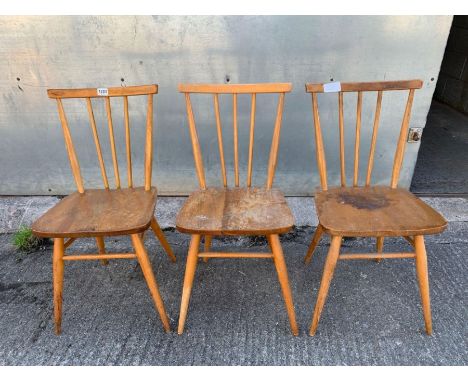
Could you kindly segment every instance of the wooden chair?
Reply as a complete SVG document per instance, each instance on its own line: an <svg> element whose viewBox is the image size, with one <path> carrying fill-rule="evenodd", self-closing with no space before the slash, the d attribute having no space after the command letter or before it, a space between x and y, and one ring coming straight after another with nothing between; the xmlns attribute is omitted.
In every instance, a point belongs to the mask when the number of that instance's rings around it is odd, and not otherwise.
<svg viewBox="0 0 468 382"><path fill-rule="evenodd" d="M318 106L317 93L324 93L323 84L306 84L306 91L312 94L312 104L315 133L317 161L321 184L321 191L316 192L315 201L319 222L305 259L306 263L310 262L313 253L322 235L327 232L331 237L331 243L326 261L310 329L310 336L315 334L336 264L337 260L362 259L375 259L414 258L419 285L425 322L426 332L431 335L432 329L426 252L424 241L424 235L440 233L445 229L447 223L444 218L421 200L405 189L397 188L407 140L410 116L415 90L422 88L422 81L418 80L404 81L373 82L363 83L341 83L341 90L338 95L339 145L340 149L341 187L328 188L326 162ZM409 90L394 158L390 186L370 186L383 96L384 91ZM365 184L362 187L358 183L362 101L364 92L376 92L377 97ZM357 92L357 104L354 153L354 169L352 186L347 186L345 168L343 92ZM376 253L354 254L340 254L342 237L376 237ZM384 237L403 237L414 247L414 252L396 253L383 253Z"/></svg>
<svg viewBox="0 0 468 382"><path fill-rule="evenodd" d="M291 329L294 335L298 334L291 291L289 285L286 265L278 235L289 231L295 222L281 191L272 188L276 165L285 93L291 92L292 84L239 84L219 85L179 84L179 89L185 96L189 127L200 190L192 193L177 216L176 226L179 231L192 235L188 253L179 320L178 333L183 333L193 281L198 259L219 258L272 258L276 267L289 318ZM189 93L211 93L213 97L223 188L206 187L204 167ZM256 98L258 93L279 93L279 98L269 159L266 184L262 188L252 187L252 174L255 122ZM212 237L222 235L266 235L272 253L227 253L210 251ZM250 130L246 187L240 187L239 174L237 103L239 94L250 94L251 100ZM219 105L219 94L232 94L233 122L234 188L228 188ZM202 236L205 236L205 252L199 252L199 244Z"/></svg>
<svg viewBox="0 0 468 382"><path fill-rule="evenodd" d="M66 197L37 220L32 227L33 233L38 236L54 238L53 263L53 278L55 330L58 335L61 331L62 298L64 262L79 260L100 260L105 264L111 259L137 259L139 263L162 321L165 330L170 331L169 322L143 241L143 234L150 226L172 261L176 260L172 250L154 216L157 194L156 188L151 186L152 165L153 95L159 91L157 85L91 89L48 89L48 96L57 101L59 115L64 134L65 142L74 178L78 191ZM91 127L103 181L104 189L93 189L85 190L78 160L73 143L62 100L71 98L85 99ZM146 136L144 178L144 187L135 187L133 180L129 114L129 100L130 96L147 96ZM121 186L111 110L111 100L115 97L123 97L128 187L124 190ZM92 106L91 98L104 98L105 104L115 179L115 189L110 189ZM106 253L104 237L118 235L130 235L135 250L132 254ZM77 238L95 237L99 254L86 254L66 255L65 251Z"/></svg>

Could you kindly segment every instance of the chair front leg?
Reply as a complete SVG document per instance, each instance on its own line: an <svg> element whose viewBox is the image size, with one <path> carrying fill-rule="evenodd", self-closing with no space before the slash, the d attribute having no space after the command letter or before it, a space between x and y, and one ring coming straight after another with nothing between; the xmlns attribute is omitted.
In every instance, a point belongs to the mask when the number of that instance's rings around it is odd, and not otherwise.
<svg viewBox="0 0 468 382"><path fill-rule="evenodd" d="M170 332L170 326L169 321L164 305L162 298L159 291L155 276L154 275L150 261L146 251L142 240L139 233L131 235L132 242L135 249L136 255L146 281L154 302L155 306L158 311L164 328L166 332Z"/></svg>
<svg viewBox="0 0 468 382"><path fill-rule="evenodd" d="M176 262L176 258L168 242L155 217L153 217L151 221L151 228L163 247L165 251L171 260L172 262Z"/></svg>
<svg viewBox="0 0 468 382"><path fill-rule="evenodd" d="M327 295L330 284L336 265L339 255L341 245L342 237L340 236L332 236L330 246L325 265L324 269L321 283L313 315L312 322L310 328L310 334L311 336L315 335L320 318Z"/></svg>
<svg viewBox="0 0 468 382"><path fill-rule="evenodd" d="M274 262L276 268L284 299L290 323L291 330L294 336L298 336L298 329L296 321L292 295L289 284L287 269L282 249L278 235L270 235L269 240L272 250Z"/></svg>
<svg viewBox="0 0 468 382"><path fill-rule="evenodd" d="M199 247L201 236L196 234L192 236L189 248L184 279L184 282L182 295L180 311L178 329L178 334L182 334L184 330L185 321L186 319L191 292L196 269L198 260Z"/></svg>
<svg viewBox="0 0 468 382"><path fill-rule="evenodd" d="M64 262L63 258L64 254L64 238L54 238L53 259L53 293L54 309L55 331L56 334L61 334L62 309L63 278L64 276Z"/></svg>
<svg viewBox="0 0 468 382"><path fill-rule="evenodd" d="M430 301L427 257L424 240L424 236L419 235L414 237L415 251L416 256L415 260L416 270L419 286L421 298L426 331L428 335L432 335L432 323Z"/></svg>
<svg viewBox="0 0 468 382"><path fill-rule="evenodd" d="M314 234L306 255L304 259L305 264L307 264L311 261L313 253L315 250L320 240L323 233L323 228L320 223L319 223Z"/></svg>

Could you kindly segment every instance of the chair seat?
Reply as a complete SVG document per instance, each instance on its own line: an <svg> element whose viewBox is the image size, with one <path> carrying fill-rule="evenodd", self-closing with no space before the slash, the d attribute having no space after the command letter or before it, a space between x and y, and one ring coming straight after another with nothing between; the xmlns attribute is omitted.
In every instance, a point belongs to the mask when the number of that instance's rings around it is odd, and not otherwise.
<svg viewBox="0 0 468 382"><path fill-rule="evenodd" d="M192 193L183 206L177 217L176 224L177 229L182 232L195 234L226 235L260 235L284 233L290 230L294 223L294 219L283 195L278 189L250 188L209 188Z"/></svg>
<svg viewBox="0 0 468 382"><path fill-rule="evenodd" d="M347 236L406 236L432 234L442 232L447 224L446 220L437 212L407 190L382 186L373 187L340 187L318 192L315 197L315 202L319 220L324 229L332 235Z"/></svg>
<svg viewBox="0 0 468 382"><path fill-rule="evenodd" d="M93 189L87 190L82 194L76 192L66 197L43 215L33 224L32 230L35 235L43 237L80 237L111 236L136 233L145 231L150 225L156 204L157 190L153 186L150 191L145 191L143 187L135 188L112 190Z"/></svg>

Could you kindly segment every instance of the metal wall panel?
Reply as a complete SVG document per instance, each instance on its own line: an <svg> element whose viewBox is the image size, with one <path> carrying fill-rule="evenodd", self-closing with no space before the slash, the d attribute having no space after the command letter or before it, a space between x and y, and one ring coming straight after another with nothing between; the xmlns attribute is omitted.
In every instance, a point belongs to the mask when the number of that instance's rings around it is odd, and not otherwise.
<svg viewBox="0 0 468 382"><path fill-rule="evenodd" d="M424 80L424 88L416 93L411 126L424 127L451 23L451 16L362 16L310 16L148 17L106 17L98 16L42 17L0 17L0 194L66 194L75 189L67 158L55 103L46 96L46 88L87 87L104 87L156 83L160 85L160 94L155 97L155 154L154 179L162 194L186 194L197 187L183 96L176 91L178 82L223 82L227 74L233 83L270 82L293 82L293 92L287 95L275 186L280 187L290 195L310 195L319 184L316 167L310 96L304 93L304 82L389 80L419 78ZM396 93L384 99L373 181L380 184L389 182L392 158L401 121L406 94ZM93 187L102 184L84 104L67 102L66 107L87 187ZM206 168L214 173L209 182L220 184L219 164L212 103L209 97L194 102ZM254 175L259 181L265 178L266 161L274 118L275 98L259 96ZM320 100L330 174L329 183L339 183L339 160L335 143L338 136L336 94ZM364 97L361 160L364 164L369 145L375 95ZM356 99L345 96L349 167L348 174L350 179ZM134 145L142 148L144 105L130 103ZM400 185L409 187L419 147L417 143L408 145ZM115 104L117 138L123 176L125 182L125 162L122 117L117 116L122 106ZM226 146L232 144L230 99L221 98ZM239 99L240 138L247 138L249 101L247 96ZM102 106L96 105L96 113L103 142L108 140ZM142 174L143 150L137 150L134 157L136 177ZM241 165L247 162L247 144L241 146ZM112 174L110 155L107 151L108 174ZM232 163L232 149L227 149L228 164Z"/></svg>

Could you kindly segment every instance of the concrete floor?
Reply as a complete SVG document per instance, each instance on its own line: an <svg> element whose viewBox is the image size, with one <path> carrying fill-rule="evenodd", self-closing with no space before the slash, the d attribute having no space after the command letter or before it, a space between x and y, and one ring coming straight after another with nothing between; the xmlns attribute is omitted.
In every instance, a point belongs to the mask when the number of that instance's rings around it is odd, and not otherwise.
<svg viewBox="0 0 468 382"><path fill-rule="evenodd" d="M302 261L313 230L309 228L298 228L292 233L282 237L300 330L298 338L291 335L285 310L273 264L268 260L238 260L218 259L199 264L184 335L164 333L139 268L134 260L112 261L107 267L95 262L75 262L67 264L65 274L63 334L57 337L53 331L51 269L51 247L20 256L10 244L11 234L0 235L0 325L2 332L0 343L0 364L11 365L325 365L468 365L467 321L468 317L467 284L468 264L466 257L468 221L451 222L445 233L427 238L434 332L432 338L424 334L424 326L413 260L385 260L379 264L372 261L339 262L316 337L309 337L308 330L328 246L328 239L322 242L311 264L306 267ZM153 236L149 234L146 241L173 329L177 323L188 240L187 236L171 231L165 231L178 259L176 264L170 263ZM241 245L252 250L266 250L265 240L231 239L214 242L215 247L235 250ZM359 239L344 242L344 251L372 251L373 245L369 240ZM120 238L110 240L108 246L118 252L131 250L129 241ZM402 239L392 239L386 246L387 251L401 251L408 246ZM79 251L94 251L94 241L86 240L69 248Z"/></svg>
<svg viewBox="0 0 468 382"><path fill-rule="evenodd" d="M412 192L432 195L439 194L468 194L468 116L446 105L433 100L428 116L422 139L411 187Z"/></svg>

